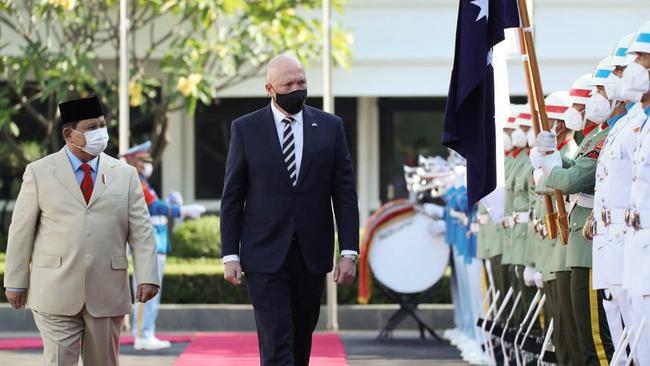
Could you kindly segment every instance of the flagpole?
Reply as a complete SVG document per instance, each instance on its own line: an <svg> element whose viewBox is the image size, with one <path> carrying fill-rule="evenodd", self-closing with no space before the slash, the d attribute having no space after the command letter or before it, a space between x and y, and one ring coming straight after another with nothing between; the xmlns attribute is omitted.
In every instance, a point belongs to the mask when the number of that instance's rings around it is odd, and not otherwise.
<svg viewBox="0 0 650 366"><path fill-rule="evenodd" d="M529 104L531 110L534 134L537 136L541 129L539 117L539 110L533 85L530 66L529 57L527 52L524 31L523 27L521 25L518 30L521 52L521 58L523 65L524 72ZM546 219L549 239L556 239L557 235L557 225L554 224L557 218L551 196L546 194L544 197L545 206L547 214ZM554 223L551 225L548 223Z"/></svg>
<svg viewBox="0 0 650 366"><path fill-rule="evenodd" d="M322 57L323 69L323 111L330 113L334 113L334 102L332 90L332 77L331 48L331 8L329 0L322 0L322 6L323 42L323 53ZM333 279L333 274L331 271L327 276L326 290L327 306L327 322L326 326L328 330L338 330L337 287Z"/></svg>
<svg viewBox="0 0 650 366"><path fill-rule="evenodd" d="M532 32L526 0L518 0L519 10L521 23L520 30L523 35L521 40L524 48L525 48L528 61L528 66L527 70L530 76L529 84L532 86L531 90L533 98L530 103L534 121L535 121L535 115L533 107L534 103L541 119L537 124L541 124L542 131L550 131L550 125L548 119L539 69L534 44L532 37ZM565 205L563 192L556 189L554 193L558 210L557 217L557 226L558 226L562 243L566 245L568 242L568 219ZM555 214L550 196L546 196L545 201L547 212L547 228L551 234L555 224ZM539 130L539 126L532 128Z"/></svg>
<svg viewBox="0 0 650 366"><path fill-rule="evenodd" d="M128 71L127 35L128 26L127 11L127 0L120 0L119 19L120 17L119 28L119 92L118 96L119 100L119 153L121 154L128 150L129 142L129 134L130 130L129 121L128 81L129 80Z"/></svg>

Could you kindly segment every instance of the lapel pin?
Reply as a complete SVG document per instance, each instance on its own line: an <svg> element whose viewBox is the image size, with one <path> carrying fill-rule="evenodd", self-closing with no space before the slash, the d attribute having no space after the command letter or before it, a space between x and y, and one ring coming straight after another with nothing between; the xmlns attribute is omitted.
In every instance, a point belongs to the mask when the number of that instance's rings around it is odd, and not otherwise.
<svg viewBox="0 0 650 366"><path fill-rule="evenodd" d="M101 179L102 179L102 183L105 184L107 184L107 178L105 174L102 174Z"/></svg>
<svg viewBox="0 0 650 366"><path fill-rule="evenodd" d="M316 127L319 125L316 123L312 123L311 125L312 127Z"/></svg>

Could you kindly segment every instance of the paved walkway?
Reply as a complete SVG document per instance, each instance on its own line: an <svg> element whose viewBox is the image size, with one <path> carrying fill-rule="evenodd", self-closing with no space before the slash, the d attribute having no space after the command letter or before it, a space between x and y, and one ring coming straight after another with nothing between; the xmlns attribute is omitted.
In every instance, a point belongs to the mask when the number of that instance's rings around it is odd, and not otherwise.
<svg viewBox="0 0 650 366"><path fill-rule="evenodd" d="M416 332L406 331L396 332L393 340L381 343L375 341L376 332L362 331L342 331L340 335L345 346L350 366L411 366L438 365L455 366L468 365L463 362L455 349L447 344L441 344L433 340L420 341ZM144 352L135 351L132 346L122 346L121 351L120 365L125 366L172 366L177 357L184 351L189 343L176 343L168 350L153 352ZM0 363L4 366L41 366L41 350L23 350L19 351L0 351ZM2 338L18 336L37 336L33 334L26 335L22 334L18 335L0 334Z"/></svg>

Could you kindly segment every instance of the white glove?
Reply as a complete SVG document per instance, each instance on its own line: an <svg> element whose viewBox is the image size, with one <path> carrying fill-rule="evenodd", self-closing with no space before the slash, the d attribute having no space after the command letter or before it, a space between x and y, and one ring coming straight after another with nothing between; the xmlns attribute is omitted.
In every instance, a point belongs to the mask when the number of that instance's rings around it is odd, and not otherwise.
<svg viewBox="0 0 650 366"><path fill-rule="evenodd" d="M540 194L545 194L551 192L547 186L546 188L545 179L545 178L543 174L543 170L540 168L533 171L533 177L535 185L534 189L535 193Z"/></svg>
<svg viewBox="0 0 650 366"><path fill-rule="evenodd" d="M542 273L539 271L537 272L536 272L534 276L534 280L535 284L538 289L542 289L543 287Z"/></svg>
<svg viewBox="0 0 650 366"><path fill-rule="evenodd" d="M535 169L533 173L533 180L536 187L536 192L538 192L537 189L540 183L540 180L543 181L543 171L540 165L540 167Z"/></svg>
<svg viewBox="0 0 650 366"><path fill-rule="evenodd" d="M557 150L557 139L555 134L548 131L540 131L536 139L536 147L541 153L552 152Z"/></svg>
<svg viewBox="0 0 650 366"><path fill-rule="evenodd" d="M168 196L167 199L170 204L179 205L183 205L183 198L179 191L171 191Z"/></svg>
<svg viewBox="0 0 650 366"><path fill-rule="evenodd" d="M444 234L446 231L446 226L445 221L441 220L436 220L431 223L431 224L429 228L429 233L433 236L438 236Z"/></svg>
<svg viewBox="0 0 650 366"><path fill-rule="evenodd" d="M537 147L530 149L529 159L534 169L540 169L542 165L542 161L545 156L545 154L540 152Z"/></svg>
<svg viewBox="0 0 650 366"><path fill-rule="evenodd" d="M200 217L204 212L205 214L206 209L203 205L195 204L191 204L189 205L185 205L180 207L181 217L184 218L188 217L191 218L196 218Z"/></svg>
<svg viewBox="0 0 650 366"><path fill-rule="evenodd" d="M424 211L426 214L435 218L442 218L444 214L444 209L442 206L431 203L424 203L423 208L424 206Z"/></svg>
<svg viewBox="0 0 650 366"><path fill-rule="evenodd" d="M524 281L524 282L527 287L531 287L535 286L535 278L534 278L536 271L533 267L526 266L523 273Z"/></svg>
<svg viewBox="0 0 650 366"><path fill-rule="evenodd" d="M548 178L550 175L553 168L562 166L562 161L560 153L556 149L551 155L546 155L542 161L542 166L543 174L544 178Z"/></svg>

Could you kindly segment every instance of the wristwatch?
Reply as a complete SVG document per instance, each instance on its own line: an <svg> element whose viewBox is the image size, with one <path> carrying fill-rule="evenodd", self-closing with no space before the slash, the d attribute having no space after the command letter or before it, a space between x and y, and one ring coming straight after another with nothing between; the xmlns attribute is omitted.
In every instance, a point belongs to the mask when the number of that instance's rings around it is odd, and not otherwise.
<svg viewBox="0 0 650 366"><path fill-rule="evenodd" d="M340 256L342 257L340 258L347 258L351 260L356 264L358 263L358 255L350 254L345 254Z"/></svg>

